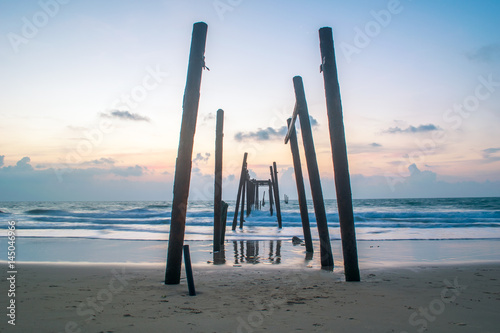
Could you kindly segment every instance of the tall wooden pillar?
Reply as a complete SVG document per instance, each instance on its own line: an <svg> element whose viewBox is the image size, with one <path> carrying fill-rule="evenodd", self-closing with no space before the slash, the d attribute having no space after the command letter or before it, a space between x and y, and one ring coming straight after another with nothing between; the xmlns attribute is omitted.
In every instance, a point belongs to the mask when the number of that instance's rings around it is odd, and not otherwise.
<svg viewBox="0 0 500 333"><path fill-rule="evenodd" d="M334 175L338 209L341 234L344 263L345 276L347 281L360 281L354 220L351 189L344 127L340 91L335 57L332 28L328 27L324 27L319 30L322 63L321 67L323 72L330 137L334 170Z"/></svg>
<svg viewBox="0 0 500 333"><path fill-rule="evenodd" d="M174 188L167 258L167 262L165 276L165 284L179 284L180 280L185 230L186 214L190 183L192 164L192 155L199 103L202 72L205 66L204 57L208 25L202 21L194 24L193 28L186 84L183 103L183 111L179 143L174 180Z"/></svg>

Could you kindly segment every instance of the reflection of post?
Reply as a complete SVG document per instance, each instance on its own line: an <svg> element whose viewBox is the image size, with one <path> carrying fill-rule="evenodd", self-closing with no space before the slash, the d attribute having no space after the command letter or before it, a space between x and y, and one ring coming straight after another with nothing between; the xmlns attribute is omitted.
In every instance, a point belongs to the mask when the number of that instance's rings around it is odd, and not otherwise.
<svg viewBox="0 0 500 333"><path fill-rule="evenodd" d="M269 178L268 183L268 187L269 187L268 191L269 195L270 213L271 217L273 214L273 193L272 186L272 182Z"/></svg>
<svg viewBox="0 0 500 333"><path fill-rule="evenodd" d="M178 151L175 170L171 221L168 246L167 261L165 276L165 284L179 284L180 280L185 229L186 215L192 166L192 155L198 111L202 73L204 66L204 57L208 25L202 21L194 24L189 58L188 71L184 95L183 106L183 111L180 135Z"/></svg>
<svg viewBox="0 0 500 333"><path fill-rule="evenodd" d="M334 49L332 28L328 27L319 29L321 55L322 61L322 69L324 80L329 128L334 170L335 185L336 191L343 252L345 276L347 281L360 281L354 221L350 180L348 167L348 163L340 93Z"/></svg>
<svg viewBox="0 0 500 333"><path fill-rule="evenodd" d="M242 188L244 184L244 180L246 176L246 170L247 158L248 154L246 151L244 154L241 172L240 175L240 180L237 195L234 217L233 219L232 230L235 230L237 225L238 209L239 209L240 201L242 193Z"/></svg>
<svg viewBox="0 0 500 333"><path fill-rule="evenodd" d="M281 240L277 240L276 253L276 264L280 264L281 262L281 244L282 246Z"/></svg>
<svg viewBox="0 0 500 333"><path fill-rule="evenodd" d="M234 258L234 264L239 264L238 251L238 246L237 241L233 241Z"/></svg>
<svg viewBox="0 0 500 333"><path fill-rule="evenodd" d="M243 263L245 260L244 243L244 241L240 241L240 263Z"/></svg>
<svg viewBox="0 0 500 333"><path fill-rule="evenodd" d="M278 227L282 229L282 222L280 204L279 189L278 182L277 167L276 162L273 162L274 174L275 197L276 211L278 223Z"/></svg>
<svg viewBox="0 0 500 333"><path fill-rule="evenodd" d="M269 242L269 259L271 262L274 261L274 257L273 259L274 253L274 249L273 251L274 246L274 242L275 241L271 240Z"/></svg>
<svg viewBox="0 0 500 333"><path fill-rule="evenodd" d="M222 198L222 174L223 152L223 129L224 111L220 108L217 112L216 131L215 156L215 169L214 192L214 224L213 247L214 252L220 251L222 231L221 227L222 225L222 208L221 204Z"/></svg>
<svg viewBox="0 0 500 333"><path fill-rule="evenodd" d="M292 156L296 182L300 212L305 244L307 252L313 252L313 248L310 227L306 198L300 158L295 128L291 129L289 138ZM287 121L288 127L291 123L291 117ZM293 124L294 128L296 126Z"/></svg>
<svg viewBox="0 0 500 333"><path fill-rule="evenodd" d="M320 178L311 128L309 116L302 79L299 75L293 78L298 114L300 122L304 148L309 176L311 190L320 241L321 261L322 268L327 269L333 269L334 264L328 227Z"/></svg>

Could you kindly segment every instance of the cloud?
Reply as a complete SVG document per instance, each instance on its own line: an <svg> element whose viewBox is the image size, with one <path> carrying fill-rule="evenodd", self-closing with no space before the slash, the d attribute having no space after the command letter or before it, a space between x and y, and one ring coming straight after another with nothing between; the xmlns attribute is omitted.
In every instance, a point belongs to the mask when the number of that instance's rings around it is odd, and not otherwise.
<svg viewBox="0 0 500 333"><path fill-rule="evenodd" d="M500 60L500 43L495 43L493 44L486 45L479 48L473 52L471 52L466 55L469 60L479 62L484 62L488 63L498 61Z"/></svg>
<svg viewBox="0 0 500 333"><path fill-rule="evenodd" d="M250 139L254 139L258 141L268 141L272 140L283 139L286 134L288 129L287 126L283 126L277 130L271 127L264 129L259 129L253 132L240 132L236 133L234 137L236 141L242 141Z"/></svg>
<svg viewBox="0 0 500 333"><path fill-rule="evenodd" d="M201 162L207 162L209 159L211 155L210 153L206 152L203 156L201 153L197 153L197 154L193 160L193 163L196 165Z"/></svg>
<svg viewBox="0 0 500 333"><path fill-rule="evenodd" d="M112 158L106 158L102 157L102 158L89 161L87 161L80 164L85 165L112 165L116 163L116 162L117 161Z"/></svg>
<svg viewBox="0 0 500 333"><path fill-rule="evenodd" d="M17 162L15 166L6 166L1 168L0 170L8 172L21 172L32 171L33 167L30 165L30 161L31 161L29 157L23 157L22 159ZM3 161L4 157L2 155L1 161L1 165L3 165Z"/></svg>
<svg viewBox="0 0 500 333"><path fill-rule="evenodd" d="M403 133L419 133L442 130L439 127L433 124L428 124L426 125L419 125L418 127L410 126L404 129L401 128L397 126L396 127L392 127L384 131L384 133L394 134Z"/></svg>
<svg viewBox="0 0 500 333"><path fill-rule="evenodd" d="M440 175L434 172L427 170L420 170L415 163L408 166L409 176L404 176L398 173L384 175L366 176L359 174L355 174L351 176L352 193L354 198L421 198L444 197L484 197L489 196L493 197L500 196L500 181L487 181L483 182L471 181L465 181L451 182L440 180ZM330 182L333 186L324 186L325 197L334 197L334 192L333 179L325 179L321 181L325 183Z"/></svg>
<svg viewBox="0 0 500 333"><path fill-rule="evenodd" d="M206 114L203 118L203 122L207 122L215 119L215 114L213 113L210 113Z"/></svg>
<svg viewBox="0 0 500 333"><path fill-rule="evenodd" d="M109 113L109 114L105 113L101 114L101 116L109 118L114 118L122 120L141 121L151 122L149 118L138 114L127 111L114 110Z"/></svg>
<svg viewBox="0 0 500 333"><path fill-rule="evenodd" d="M498 161L500 160L500 148L489 148L482 150L483 156L483 158L489 162Z"/></svg>
<svg viewBox="0 0 500 333"><path fill-rule="evenodd" d="M0 155L0 166L1 168L4 164L4 159L5 155Z"/></svg>
<svg viewBox="0 0 500 333"><path fill-rule="evenodd" d="M146 168L138 165L133 166L135 167L118 168L114 168L110 169L111 172L116 175L124 177L128 177L133 176L137 177L141 176Z"/></svg>
<svg viewBox="0 0 500 333"><path fill-rule="evenodd" d="M319 124L317 120L310 115L309 117L310 119L310 123L312 127L316 127L320 125Z"/></svg>
<svg viewBox="0 0 500 333"><path fill-rule="evenodd" d="M378 143L373 142L373 143L370 144L370 146L375 148L382 147L382 145Z"/></svg>

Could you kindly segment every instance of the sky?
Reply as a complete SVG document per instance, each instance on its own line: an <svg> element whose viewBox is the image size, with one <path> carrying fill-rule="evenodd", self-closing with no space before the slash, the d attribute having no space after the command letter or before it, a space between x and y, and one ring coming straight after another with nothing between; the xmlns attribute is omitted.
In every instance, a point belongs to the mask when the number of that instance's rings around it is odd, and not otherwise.
<svg viewBox="0 0 500 333"><path fill-rule="evenodd" d="M224 109L224 139L223 199L235 199L243 153L248 151L248 168L256 179L269 179L269 164L277 162L281 194L297 198L290 147L283 142L287 117L291 116L295 102L292 78L300 74L304 82L324 195L334 199L333 169L318 38L318 29L325 26L333 28L353 197L365 198L500 196L500 36L500 1L367 0L343 1L259 1L255 0L131 1L26 0L0 2L0 200L171 200L192 26L197 21L207 22L206 65L203 75L194 149L190 200L209 200L213 198L215 134L215 116L217 109ZM303 146L298 134L308 198L309 188Z"/></svg>

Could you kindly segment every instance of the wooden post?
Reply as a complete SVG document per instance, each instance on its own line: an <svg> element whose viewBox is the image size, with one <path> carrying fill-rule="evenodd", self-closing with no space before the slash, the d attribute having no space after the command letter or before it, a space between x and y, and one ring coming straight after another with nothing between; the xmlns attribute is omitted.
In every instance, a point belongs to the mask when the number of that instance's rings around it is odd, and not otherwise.
<svg viewBox="0 0 500 333"><path fill-rule="evenodd" d="M309 116L302 78L296 75L293 79L299 118L301 127L302 137L305 153L314 207L318 231L320 240L321 260L322 269L333 269L334 264L329 233L320 178L311 128Z"/></svg>
<svg viewBox="0 0 500 333"><path fill-rule="evenodd" d="M304 238L306 248L306 252L313 252L312 238L311 236L310 223L308 215L308 211L304 184L298 145L295 128L292 129L290 136L290 144L293 161L295 176L296 183L297 187L298 199L303 230ZM288 126L291 126L291 117L287 121Z"/></svg>
<svg viewBox="0 0 500 333"><path fill-rule="evenodd" d="M276 202L276 191L275 187L274 176L273 168L274 167L270 166L271 183L271 187L273 191L273 197L276 210L277 213Z"/></svg>
<svg viewBox="0 0 500 333"><path fill-rule="evenodd" d="M221 233L221 245L223 245L225 241L225 237L227 218L228 205L226 202L222 201L221 204L221 220L222 224Z"/></svg>
<svg viewBox="0 0 500 333"><path fill-rule="evenodd" d="M247 190L247 199L246 216L249 216L251 212L252 208L253 200L253 184L251 180L247 169L247 180L246 184Z"/></svg>
<svg viewBox="0 0 500 333"><path fill-rule="evenodd" d="M189 294L191 296L196 296L196 294L193 275L190 256L189 245L185 245L183 246L184 254L185 268L186 272L186 276L188 284Z"/></svg>
<svg viewBox="0 0 500 333"><path fill-rule="evenodd" d="M271 179L268 180L268 185L269 189L268 190L269 195L270 212L271 217L273 214L273 196L272 183Z"/></svg>
<svg viewBox="0 0 500 333"><path fill-rule="evenodd" d="M220 251L221 239L222 232L221 227L221 215L222 211L221 207L222 193L222 178L223 156L223 128L224 112L221 108L217 112L216 131L215 154L215 169L214 192L214 224L213 247L213 251L216 252Z"/></svg>
<svg viewBox="0 0 500 333"><path fill-rule="evenodd" d="M237 225L238 211L240 203L241 196L242 194L242 190L244 183L246 175L246 170L247 158L248 154L246 151L244 154L241 172L240 175L240 180L238 189L236 202L234 215L232 227L232 230L235 230Z"/></svg>
<svg viewBox="0 0 500 333"><path fill-rule="evenodd" d="M282 228L282 224L281 211L280 204L279 187L278 182L277 167L276 162L273 162L274 174L275 197L276 207L276 212L278 223L278 225L280 229Z"/></svg>
<svg viewBox="0 0 500 333"><path fill-rule="evenodd" d="M188 199L192 165L192 155L198 110L202 72L204 65L204 57L207 31L208 25L202 21L194 24L193 29L186 84L183 103L183 111L179 143L174 180L173 199L167 258L167 265L165 275L165 284L179 284L180 280L182 259L182 249L184 241L187 203Z"/></svg>
<svg viewBox="0 0 500 333"><path fill-rule="evenodd" d="M256 210L260 210L259 193L259 186L256 182L255 184L254 191L255 196L254 199L255 208Z"/></svg>
<svg viewBox="0 0 500 333"><path fill-rule="evenodd" d="M351 189L346 145L342 111L341 98L335 56L332 29L329 27L324 27L319 30L322 63L321 67L323 73L327 108L327 112L329 120L329 128L333 162L336 193L342 242L342 248L346 281L360 281L354 220Z"/></svg>
<svg viewBox="0 0 500 333"><path fill-rule="evenodd" d="M243 228L244 216L244 215L245 195L247 183L247 179L243 182L242 194L242 197L240 213L240 228ZM245 172L245 177L246 179L247 174Z"/></svg>

